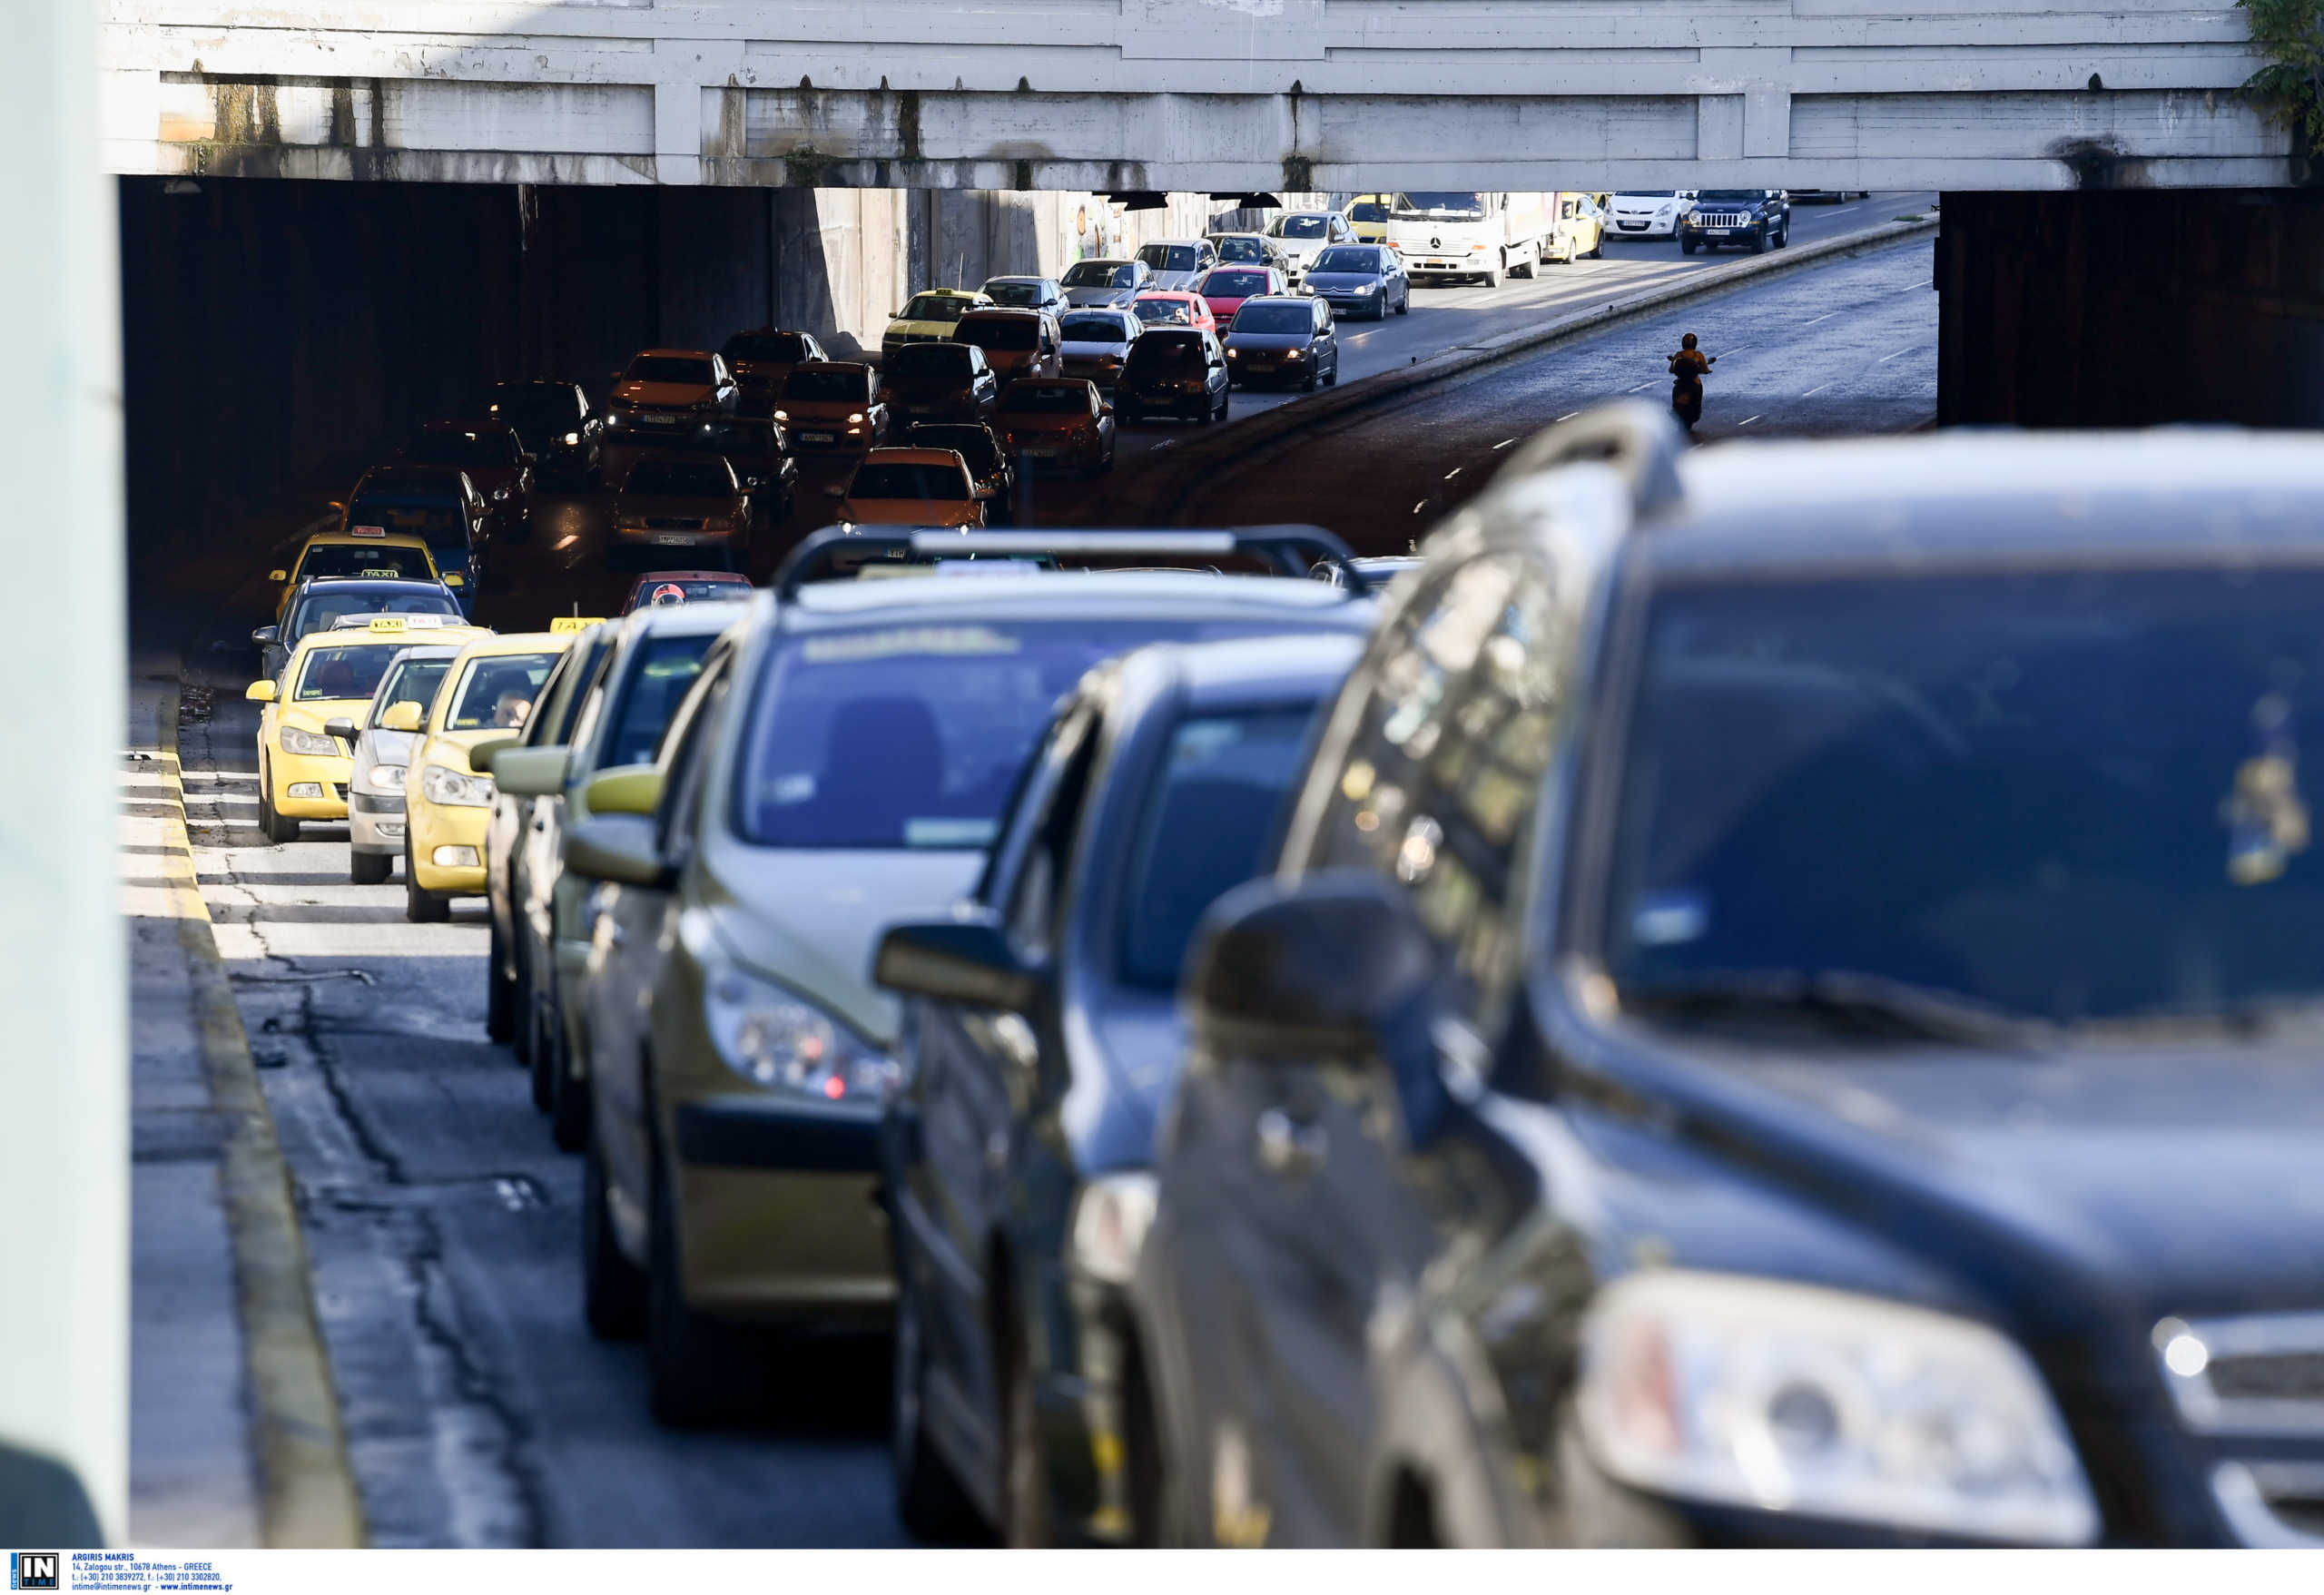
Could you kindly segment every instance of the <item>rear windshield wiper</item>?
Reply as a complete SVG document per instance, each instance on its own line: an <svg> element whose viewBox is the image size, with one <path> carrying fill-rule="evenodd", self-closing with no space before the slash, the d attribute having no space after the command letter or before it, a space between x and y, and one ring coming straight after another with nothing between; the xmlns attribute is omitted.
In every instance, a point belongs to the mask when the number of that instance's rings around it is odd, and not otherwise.
<svg viewBox="0 0 2324 1595"><path fill-rule="evenodd" d="M2034 1020L2016 1018L1961 995L1858 970L1774 970L1710 973L1661 985L1623 985L1619 995L1625 1008L1674 1016L1723 1018L1760 1015L1805 1019L1836 1030L1874 1038L1935 1040L1975 1046L2025 1046L2045 1037L2048 1028Z"/></svg>

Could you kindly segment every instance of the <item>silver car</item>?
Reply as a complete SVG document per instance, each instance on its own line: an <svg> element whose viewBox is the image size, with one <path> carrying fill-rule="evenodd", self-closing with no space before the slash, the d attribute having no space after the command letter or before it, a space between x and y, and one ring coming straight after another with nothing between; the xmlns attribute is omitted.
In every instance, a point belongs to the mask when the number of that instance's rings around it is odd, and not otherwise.
<svg viewBox="0 0 2324 1595"><path fill-rule="evenodd" d="M1196 281L1219 262L1215 248L1207 239L1160 239L1140 245L1136 258L1148 267L1153 276L1147 287L1151 290L1188 290Z"/></svg>
<svg viewBox="0 0 2324 1595"><path fill-rule="evenodd" d="M459 653L459 644L409 646L398 652L382 675L359 727L347 722L330 722L330 733L353 742L353 758L349 797L350 877L357 884L385 883L406 844L405 793L409 758L420 733L386 729L381 721L393 704L413 702L424 707L433 701L448 665Z"/></svg>

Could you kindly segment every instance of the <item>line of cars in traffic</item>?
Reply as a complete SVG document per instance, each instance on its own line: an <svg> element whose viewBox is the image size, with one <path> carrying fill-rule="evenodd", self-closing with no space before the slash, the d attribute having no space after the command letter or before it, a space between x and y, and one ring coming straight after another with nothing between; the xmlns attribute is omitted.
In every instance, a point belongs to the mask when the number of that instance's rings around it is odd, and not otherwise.
<svg viewBox="0 0 2324 1595"><path fill-rule="evenodd" d="M717 1422L816 1372L810 1332L889 1329L896 1503L915 1534L1036 1544L2311 1543L2324 1403L2324 1288L2314 1267L2318 881L2299 750L2324 734L2313 586L2318 449L2290 437L1952 438L1688 452L1665 414L1628 405L1590 413L1517 448L1491 487L1392 571L1302 530L1149 534L830 529L743 604L684 603L537 638L466 639L409 700L382 679L364 717L419 743L406 793L468 808L491 911L488 1026L519 1050L559 1145L583 1151L580 1312L596 1334L645 1339L651 1404L670 1423Z"/></svg>

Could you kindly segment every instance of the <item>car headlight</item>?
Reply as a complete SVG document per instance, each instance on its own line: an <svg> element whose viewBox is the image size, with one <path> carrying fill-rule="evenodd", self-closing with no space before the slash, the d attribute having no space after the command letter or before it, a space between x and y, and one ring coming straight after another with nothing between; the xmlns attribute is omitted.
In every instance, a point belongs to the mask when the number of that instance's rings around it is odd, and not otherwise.
<svg viewBox="0 0 2324 1595"><path fill-rule="evenodd" d="M1382 285L1377 282L1367 282L1358 286L1355 291L1361 295L1370 295L1381 291Z"/></svg>
<svg viewBox="0 0 2324 1595"><path fill-rule="evenodd" d="M1617 1280L1595 1303L1584 1327L1578 1414L1584 1443L1607 1474L1642 1490L1720 1504L2006 1541L2071 1545L2091 1541L2100 1522L2083 1472L2053 1403L2024 1352L1996 1330L1968 1320L1874 1297L1777 1281L1659 1270Z"/></svg>
<svg viewBox="0 0 2324 1595"><path fill-rule="evenodd" d="M1077 1272L1108 1285L1127 1285L1135 1273L1138 1255L1157 1209L1157 1180L1153 1174L1142 1170L1119 1172L1094 1177L1077 1197L1071 1224L1069 1258Z"/></svg>
<svg viewBox="0 0 2324 1595"><path fill-rule="evenodd" d="M1285 351L1286 359L1293 360L1297 360L1305 358L1305 352L1297 349L1293 349Z"/></svg>
<svg viewBox="0 0 2324 1595"><path fill-rule="evenodd" d="M620 410L609 410L606 417L606 424L608 428L620 428L629 424L629 417L626 412Z"/></svg>
<svg viewBox="0 0 2324 1595"><path fill-rule="evenodd" d="M901 1084L902 1072L899 1064L829 1015L776 984L731 968L714 976L706 984L705 1005L710 1032L718 1053L731 1069L753 1084L832 1101L860 1100L872 1104Z"/></svg>
<svg viewBox="0 0 2324 1595"><path fill-rule="evenodd" d="M864 422L865 417L862 412L853 412L848 416L847 420L849 425L859 425Z"/></svg>
<svg viewBox="0 0 2324 1595"><path fill-rule="evenodd" d="M281 730L280 735L281 745L286 753L310 756L331 756L341 752L335 738L287 724Z"/></svg>
<svg viewBox="0 0 2324 1595"><path fill-rule="evenodd" d="M1231 348L1226 350L1227 358L1231 359L1239 359L1239 350Z"/></svg>
<svg viewBox="0 0 2324 1595"><path fill-rule="evenodd" d="M490 778L458 773L439 765L431 764L423 767L421 782L423 794L429 802L450 806L489 806L493 801L496 787Z"/></svg>
<svg viewBox="0 0 2324 1595"><path fill-rule="evenodd" d="M772 418L779 422L786 422L790 419L787 409L778 408L772 412Z"/></svg>
<svg viewBox="0 0 2324 1595"><path fill-rule="evenodd" d="M380 763L371 766L366 777L366 785L373 792L400 793L405 790L408 772L407 765Z"/></svg>
<svg viewBox="0 0 2324 1595"><path fill-rule="evenodd" d="M509 497L510 487L508 484L504 483L495 487L491 494L492 499L496 502L503 502Z"/></svg>
<svg viewBox="0 0 2324 1595"><path fill-rule="evenodd" d="M564 435L563 442L568 447L577 447L581 440L581 435L576 431L570 431Z"/></svg>

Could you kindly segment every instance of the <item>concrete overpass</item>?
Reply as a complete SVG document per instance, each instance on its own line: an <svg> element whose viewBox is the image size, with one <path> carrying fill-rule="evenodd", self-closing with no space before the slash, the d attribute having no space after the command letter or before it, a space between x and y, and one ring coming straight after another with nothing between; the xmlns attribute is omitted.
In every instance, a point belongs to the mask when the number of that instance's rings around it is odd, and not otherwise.
<svg viewBox="0 0 2324 1595"><path fill-rule="evenodd" d="M1971 190L2276 186L2290 181L2289 137L2232 93L2257 67L2240 12L2223 0L977 0L972 4L497 4L429 0L111 0L101 42L106 160L117 173L515 183L1187 191L1748 186Z"/></svg>

